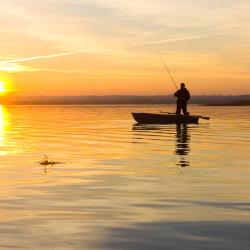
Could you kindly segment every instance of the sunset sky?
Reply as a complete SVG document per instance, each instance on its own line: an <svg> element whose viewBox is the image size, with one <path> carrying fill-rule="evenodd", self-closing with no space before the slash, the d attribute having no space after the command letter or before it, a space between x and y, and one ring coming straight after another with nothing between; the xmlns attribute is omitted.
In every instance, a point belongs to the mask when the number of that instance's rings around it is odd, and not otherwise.
<svg viewBox="0 0 250 250"><path fill-rule="evenodd" d="M171 94L175 89L159 58L158 51L163 55L177 82L185 81L193 94L250 94L250 0L114 0L5 0L1 2L0 15L1 28L0 33L0 81L5 83L9 91L21 96L54 95L84 95L131 94L140 95Z"/></svg>

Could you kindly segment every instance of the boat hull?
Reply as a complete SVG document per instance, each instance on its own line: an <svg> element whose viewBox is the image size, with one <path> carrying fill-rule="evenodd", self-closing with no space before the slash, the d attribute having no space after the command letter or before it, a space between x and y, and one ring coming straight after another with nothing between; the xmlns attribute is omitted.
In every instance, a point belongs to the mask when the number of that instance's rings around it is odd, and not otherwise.
<svg viewBox="0 0 250 250"><path fill-rule="evenodd" d="M137 123L144 124L187 124L192 123L197 124L199 120L200 117L198 116L180 115L170 114L166 114L148 113L132 113L132 115L134 119Z"/></svg>

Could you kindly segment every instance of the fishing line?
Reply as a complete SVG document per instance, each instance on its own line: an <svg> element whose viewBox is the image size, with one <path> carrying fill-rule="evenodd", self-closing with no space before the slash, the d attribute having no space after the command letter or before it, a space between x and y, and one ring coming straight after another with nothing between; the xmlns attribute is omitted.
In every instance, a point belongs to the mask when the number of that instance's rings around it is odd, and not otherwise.
<svg viewBox="0 0 250 250"><path fill-rule="evenodd" d="M157 49L157 52L161 60L163 65L164 65L164 67L169 74L172 81L172 82L177 90L178 90L178 88L175 80L174 79L173 74L172 76L171 72L168 67L163 57L159 51Z"/></svg>

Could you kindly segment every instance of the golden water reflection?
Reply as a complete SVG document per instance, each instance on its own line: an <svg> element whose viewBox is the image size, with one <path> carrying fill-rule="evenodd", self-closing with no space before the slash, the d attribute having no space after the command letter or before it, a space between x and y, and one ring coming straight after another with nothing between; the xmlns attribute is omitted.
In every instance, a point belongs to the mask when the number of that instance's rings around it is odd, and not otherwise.
<svg viewBox="0 0 250 250"><path fill-rule="evenodd" d="M169 248L168 242L181 242L184 235L188 242L198 242L200 246L208 244L204 239L214 237L224 243L226 238L221 234L217 238L213 235L196 235L197 228L210 229L210 225L219 225L219 230L226 225L222 232L227 236L235 235L235 243L240 241L238 231L245 231L245 242L248 242L248 228L240 228L234 223L228 227L228 221L249 222L249 181L250 177L248 149L250 145L250 118L245 115L250 110L245 108L235 111L230 107L226 113L224 108L208 108L206 114L213 117L208 126L205 121L199 124L183 126L170 125L134 126L131 116L132 111L140 112L145 111L143 107L129 106L119 107L97 106L32 106L9 106L1 108L1 125L0 132L2 139L0 150L6 152L0 163L0 215L2 240L1 245L13 249L17 248L46 249L56 248L67 249L72 246L76 249L146 249ZM45 154L57 161L65 163L44 169L48 172L43 174L43 165L39 164ZM201 114L205 112L203 107L194 106L195 113ZM188 162L191 167L181 168L179 160ZM147 107L148 112L163 109L160 107ZM136 246L127 243L128 235L132 237ZM139 242L130 235L138 236L139 231ZM169 241L163 240L169 235ZM95 246L96 242L104 245ZM182 235L177 240L176 235Z"/></svg>

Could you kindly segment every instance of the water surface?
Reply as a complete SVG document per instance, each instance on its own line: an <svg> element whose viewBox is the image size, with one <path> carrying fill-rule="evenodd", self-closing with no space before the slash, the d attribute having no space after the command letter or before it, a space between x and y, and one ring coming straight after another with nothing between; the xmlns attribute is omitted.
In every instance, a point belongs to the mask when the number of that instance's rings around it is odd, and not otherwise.
<svg viewBox="0 0 250 250"><path fill-rule="evenodd" d="M136 125L131 117L131 111L174 111L174 106L160 106L7 106L0 109L0 249L122 249L126 250L153 249L250 249L249 235L250 227L250 159L249 155L250 141L250 107L210 107L194 106L190 107L192 113L211 116L212 120L190 125ZM61 163L51 166L43 166L39 164L45 155Z"/></svg>

